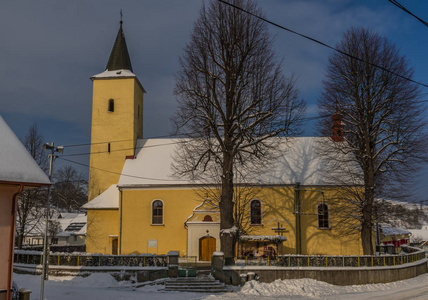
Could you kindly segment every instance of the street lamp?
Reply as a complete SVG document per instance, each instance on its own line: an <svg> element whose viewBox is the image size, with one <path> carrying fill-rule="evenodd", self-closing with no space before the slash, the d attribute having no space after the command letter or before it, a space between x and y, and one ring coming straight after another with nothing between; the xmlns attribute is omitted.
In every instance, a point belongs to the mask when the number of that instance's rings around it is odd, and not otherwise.
<svg viewBox="0 0 428 300"><path fill-rule="evenodd" d="M43 300L44 292L44 281L48 279L49 256L48 237L48 228L50 205L49 200L50 202L50 184L48 187L46 214L45 233L44 238L43 257L42 276L41 280L41 284L40 299ZM62 146L55 147L53 142L49 143L45 143L43 146L43 150L50 150L50 154L48 155L50 163L49 170L49 181L53 180L52 179L52 172L54 159L58 157L55 152L63 153L64 147Z"/></svg>

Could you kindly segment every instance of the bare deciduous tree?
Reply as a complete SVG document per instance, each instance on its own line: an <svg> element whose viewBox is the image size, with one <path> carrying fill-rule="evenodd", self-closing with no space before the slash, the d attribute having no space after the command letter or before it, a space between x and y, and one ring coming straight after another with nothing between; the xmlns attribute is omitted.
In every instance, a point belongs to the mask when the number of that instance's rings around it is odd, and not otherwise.
<svg viewBox="0 0 428 300"><path fill-rule="evenodd" d="M427 159L427 137L422 116L424 110L419 101L420 92L417 85L403 78L412 78L413 73L404 56L400 54L397 48L384 37L363 28L352 28L347 30L336 48L364 61L358 60L335 52L330 58L323 93L319 101L319 110L322 115L331 115L336 109L336 104L345 121L344 131L347 144L342 150L352 152L352 156L363 172L358 180L364 187L362 193L355 193L355 197L348 198L359 211L348 212L358 219L364 254L373 254L373 229L376 197L393 198L401 198L412 191L411 184L421 162ZM331 120L322 120L324 134L331 132ZM344 143L334 143L340 147ZM401 74L402 78L393 74Z"/></svg>
<svg viewBox="0 0 428 300"><path fill-rule="evenodd" d="M71 212L77 210L84 204L87 202L87 182L82 174L78 173L76 169L71 166L62 166L59 170L55 172L55 177L56 182L53 186L51 195L52 199L52 203L59 209L64 209L68 212Z"/></svg>
<svg viewBox="0 0 428 300"><path fill-rule="evenodd" d="M177 156L176 172L180 175L186 175L195 180L207 183L221 181L220 206L221 249L228 258L234 256L235 239L234 208L234 169L256 169L257 162L267 159L276 142L271 137L295 134L299 127L301 118L305 108L304 102L299 97L292 78L288 79L284 77L281 65L272 49L272 39L264 22L236 9L213 0L207 7L203 6L188 43L180 60L181 70L177 75L175 93L180 104L174 119L177 132L188 135ZM254 1L233 0L231 3L257 15L262 15L261 10Z"/></svg>
<svg viewBox="0 0 428 300"><path fill-rule="evenodd" d="M44 207L47 197L47 189L42 187L43 188L31 189L25 189L22 194L19 195L17 214L18 214L17 223L17 245L18 249L22 249L23 242L27 232L29 232L37 226L45 211ZM48 165L47 155L44 155L43 150L43 137L40 133L36 124L34 124L29 130L23 141L24 145L31 155L41 168L42 170L47 171Z"/></svg>

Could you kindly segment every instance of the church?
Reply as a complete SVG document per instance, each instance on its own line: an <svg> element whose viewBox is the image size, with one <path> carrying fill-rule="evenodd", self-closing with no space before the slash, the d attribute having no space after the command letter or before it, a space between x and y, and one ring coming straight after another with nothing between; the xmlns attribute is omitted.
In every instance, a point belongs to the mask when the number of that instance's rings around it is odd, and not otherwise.
<svg viewBox="0 0 428 300"><path fill-rule="evenodd" d="M143 135L143 99L145 90L133 71L121 21L119 30L105 71L91 77L93 84L93 94L89 188L89 202L83 206L87 211L87 252L94 253L126 255L150 253L165 254L171 251L178 251L180 256L196 256L198 261L210 261L213 251L220 251L220 214L217 200L204 191L206 187L185 179L174 176L173 167L175 154L180 146L180 139L145 139ZM350 180L345 188L343 181L332 180L332 173L338 174L342 179L352 172L353 166L338 165L319 151L321 146L336 149L335 145L344 144L341 116L336 113L332 118L332 137L278 137L277 159L261 174L252 178L245 186L236 183L235 204L239 213L240 231L236 246L236 256L241 257L273 257L279 254L330 255L362 255L360 232L352 221L343 222L338 213L344 189L354 185Z"/></svg>

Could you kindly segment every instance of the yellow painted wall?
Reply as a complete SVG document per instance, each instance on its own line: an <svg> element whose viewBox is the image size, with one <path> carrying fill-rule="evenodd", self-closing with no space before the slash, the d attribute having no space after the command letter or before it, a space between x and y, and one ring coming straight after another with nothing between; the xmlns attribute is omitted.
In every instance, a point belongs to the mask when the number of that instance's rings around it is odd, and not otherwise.
<svg viewBox="0 0 428 300"><path fill-rule="evenodd" d="M90 253L94 253L111 254L112 248L112 236L119 236L119 210L87 210L87 225L86 248L86 252Z"/></svg>
<svg viewBox="0 0 428 300"><path fill-rule="evenodd" d="M194 208L201 203L202 199L191 189L172 189L166 190L134 189L123 191L122 206L122 254L141 253L152 253L165 254L172 250L179 251L180 255L186 255L188 251L187 246L187 231L183 223L192 213ZM349 226L344 224L340 218L335 217L336 203L335 198L336 191L325 189L324 201L321 192L308 189L300 192L301 202L301 220L302 254L354 255L362 254L359 230L349 230ZM287 241L280 247L282 254L296 254L296 224L294 211L294 187L284 188L263 188L257 195L257 199L261 199L263 215L262 225L247 227L247 234L254 235L277 235L272 229L280 223L288 230L283 235L287 237ZM151 225L151 203L157 199L163 200L164 206L164 225ZM330 207L330 229L318 229L317 206L324 202ZM88 237L88 249L94 249L88 252L102 252L112 247L104 239L99 251L92 243ZM147 249L147 240L158 239L158 249L152 248ZM98 210L99 217L112 219L113 215L103 214ZM249 220L249 202L244 210ZM103 228L100 234L105 237L108 233ZM110 220L100 221L100 224L109 224ZM91 235L98 236L97 232L92 232ZM116 214L117 223L120 215ZM91 213L88 212L88 221ZM88 229L88 234L92 229Z"/></svg>
<svg viewBox="0 0 428 300"><path fill-rule="evenodd" d="M122 197L122 254L141 253L151 253L166 254L170 251L179 251L180 255L187 255L187 231L184 226L184 222L192 213L194 208L201 203L194 191L178 189L176 190L124 190ZM151 208L152 202L157 199L162 200L164 204L164 225L151 225ZM147 240L158 239L158 249L152 248L147 249Z"/></svg>
<svg viewBox="0 0 428 300"><path fill-rule="evenodd" d="M352 255L363 254L362 250L359 231L355 230L351 224L344 225L342 218L336 214L339 208L336 198L337 190L325 188L310 188L302 187L300 191L300 197L301 207L300 209L302 254L315 255L321 254L334 255ZM283 235L287 237L287 241L283 242L282 248L283 254L296 254L296 229L295 200L294 202L295 192L294 187L286 187L282 188L264 188L258 193L256 198L262 201L262 225L247 225L249 235L274 235L278 234L272 228L278 227L278 222L288 230ZM320 203L326 203L329 209L330 221L330 229L318 229L318 221L317 208ZM248 220L249 218L250 208L248 204L248 209L244 210L248 213ZM324 190L324 198L321 191Z"/></svg>
<svg viewBox="0 0 428 300"><path fill-rule="evenodd" d="M107 189L111 185L117 183L126 157L135 153L135 144L137 138L142 138L142 127L143 123L142 119L143 109L143 91L141 86L136 78L118 78L110 79L97 78L93 80L93 105L92 109L91 148L88 198L91 200ZM114 112L108 112L108 103L110 99L114 99ZM108 153L108 144L110 141L110 153Z"/></svg>

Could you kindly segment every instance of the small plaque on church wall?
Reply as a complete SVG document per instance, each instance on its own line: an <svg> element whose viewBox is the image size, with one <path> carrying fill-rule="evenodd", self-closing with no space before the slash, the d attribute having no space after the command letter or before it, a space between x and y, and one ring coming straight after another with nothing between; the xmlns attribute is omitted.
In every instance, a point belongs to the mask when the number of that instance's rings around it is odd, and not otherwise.
<svg viewBox="0 0 428 300"><path fill-rule="evenodd" d="M147 243L147 247L153 247L157 248L158 246L158 240L148 240Z"/></svg>

